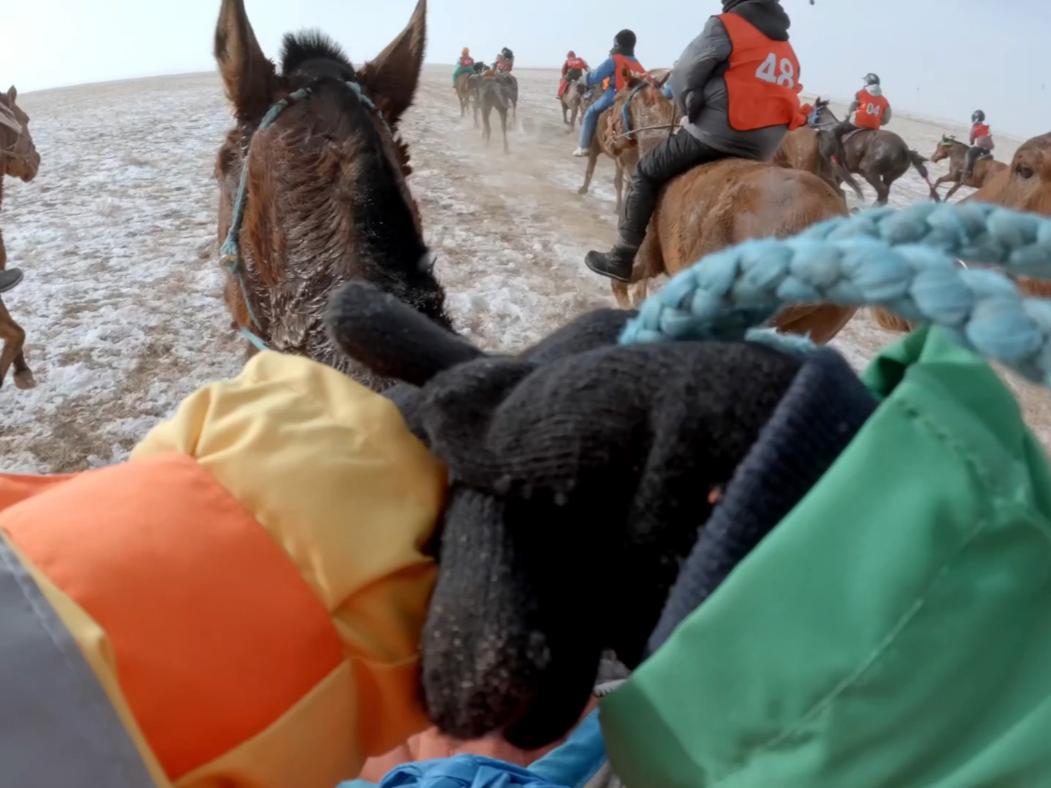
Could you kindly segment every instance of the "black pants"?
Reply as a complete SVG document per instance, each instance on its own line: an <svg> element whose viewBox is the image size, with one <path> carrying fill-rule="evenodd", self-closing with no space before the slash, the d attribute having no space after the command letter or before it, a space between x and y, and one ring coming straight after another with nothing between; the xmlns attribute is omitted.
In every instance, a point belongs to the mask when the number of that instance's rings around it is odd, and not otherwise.
<svg viewBox="0 0 1051 788"><path fill-rule="evenodd" d="M973 146L967 151L963 175L965 180L972 175L977 162L981 159L991 155L991 152L984 148Z"/></svg>
<svg viewBox="0 0 1051 788"><path fill-rule="evenodd" d="M859 130L860 127L856 126L852 121L848 119L840 122L832 128L832 131L837 140L842 141L843 137L852 132Z"/></svg>
<svg viewBox="0 0 1051 788"><path fill-rule="evenodd" d="M717 150L698 140L686 130L681 130L641 159L631 184L624 215L620 224L620 242L628 246L637 248L642 244L650 221L655 210L660 190L668 181L702 164L730 157L727 153Z"/></svg>

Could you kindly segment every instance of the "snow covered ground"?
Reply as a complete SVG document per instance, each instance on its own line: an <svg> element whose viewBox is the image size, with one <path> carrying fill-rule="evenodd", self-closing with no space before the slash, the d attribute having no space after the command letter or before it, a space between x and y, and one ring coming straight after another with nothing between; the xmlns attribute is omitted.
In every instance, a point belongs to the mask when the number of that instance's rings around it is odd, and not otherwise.
<svg viewBox="0 0 1051 788"><path fill-rule="evenodd" d="M215 75L192 75L77 87L22 96L43 161L38 179L30 185L9 182L1 216L11 263L27 270L26 282L5 299L28 333L28 356L40 386L33 391L0 388L0 470L37 473L71 471L119 461L154 423L165 417L184 396L208 381L237 374L244 356L220 296L222 278L214 254L216 190L212 176L214 156L231 120ZM611 165L602 163L589 196L577 196L585 164L568 156L576 141L566 132L554 94L556 72L522 71L522 98L510 156L504 156L497 141L487 150L469 118L461 120L446 68L427 69L417 102L404 124L416 171L411 181L458 327L487 349L519 349L582 311L612 304L608 286L583 268L584 252L611 243L615 228ZM860 366L890 339L862 314L836 343L854 363ZM966 132L899 116L891 127L928 157L943 132ZM1027 388L1023 398L1032 423L1051 445L1051 400L1045 392ZM927 185L912 172L892 192L892 202L903 205L927 198ZM999 138L999 156L1009 158L1018 142Z"/></svg>

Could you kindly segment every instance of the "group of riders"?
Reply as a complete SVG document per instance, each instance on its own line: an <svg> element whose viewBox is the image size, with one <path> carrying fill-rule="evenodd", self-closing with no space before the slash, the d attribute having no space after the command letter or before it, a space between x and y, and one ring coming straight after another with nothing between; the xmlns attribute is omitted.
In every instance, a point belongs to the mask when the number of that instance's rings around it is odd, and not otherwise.
<svg viewBox="0 0 1051 788"><path fill-rule="evenodd" d="M723 14L711 17L701 33L677 59L664 93L674 101L682 129L642 157L635 172L619 227L619 237L609 252L590 251L585 264L595 273L624 282L630 282L635 256L642 245L663 184L699 165L730 157L767 161L773 158L787 132L807 124L815 109L799 102L801 66L789 38L790 19L778 0L723 0ZM563 66L558 93L560 100L572 80L582 80L588 91L600 91L584 115L579 145L572 155L588 157L601 113L611 108L630 77L648 73L636 56L637 34L627 29L616 34L608 59L593 70L571 50ZM870 72L852 102L847 118L832 130L839 140L859 130L878 130L892 119L892 111L878 75ZM976 110L973 115L964 179L969 178L979 159L992 155L993 139L984 111ZM473 65L466 48L454 78ZM509 72L514 59L504 57L504 68Z"/></svg>
<svg viewBox="0 0 1051 788"><path fill-rule="evenodd" d="M503 75L510 75L513 70L515 57L511 48L505 47L497 54L491 67L481 61L476 61L471 55L469 48L464 47L457 62L457 66L453 73L453 82L454 88L462 74L488 74L492 76Z"/></svg>

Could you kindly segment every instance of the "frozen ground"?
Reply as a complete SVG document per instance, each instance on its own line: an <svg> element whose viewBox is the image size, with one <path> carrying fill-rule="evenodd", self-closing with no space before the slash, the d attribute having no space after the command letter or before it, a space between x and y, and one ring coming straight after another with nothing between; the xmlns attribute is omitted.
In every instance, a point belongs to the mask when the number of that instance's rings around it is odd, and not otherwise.
<svg viewBox="0 0 1051 788"><path fill-rule="evenodd" d="M28 332L29 359L40 386L29 392L0 388L0 470L21 472L62 472L120 461L142 435L198 385L237 373L243 356L220 297L222 279L214 255L216 189L211 176L215 152L230 122L216 77L197 75L78 87L23 96L43 162L38 180L28 185L9 182L1 220L12 264L26 269L27 281L6 300ZM577 196L584 164L568 156L575 142L565 131L554 95L555 72L522 71L522 101L510 157L484 147L469 118L461 121L446 69L428 69L416 104L405 122L416 172L410 183L421 206L455 321L474 341L493 349L518 349L585 310L613 304L606 285L581 265L585 250L610 243L615 229L611 166L602 163L589 197ZM836 344L859 366L890 339L863 314ZM891 127L928 156L943 132L965 132L899 116ZM1044 392L1028 388L1023 395L1030 419L1046 442L1051 441L1051 401ZM927 198L927 186L912 172L894 188L892 202L902 205ZM1000 138L1000 156L1008 157L1018 142Z"/></svg>

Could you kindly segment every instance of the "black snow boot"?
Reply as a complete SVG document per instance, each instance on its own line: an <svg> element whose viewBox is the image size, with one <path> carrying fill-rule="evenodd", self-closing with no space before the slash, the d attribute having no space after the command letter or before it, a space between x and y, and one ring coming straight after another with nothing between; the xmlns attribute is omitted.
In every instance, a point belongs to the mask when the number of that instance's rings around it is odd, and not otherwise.
<svg viewBox="0 0 1051 788"><path fill-rule="evenodd" d="M595 273L626 283L630 283L634 262L638 248L618 241L608 254L590 250L585 259L586 266Z"/></svg>
<svg viewBox="0 0 1051 788"><path fill-rule="evenodd" d="M16 268L11 269L0 270L0 294L14 289L22 281L23 277L22 271Z"/></svg>

